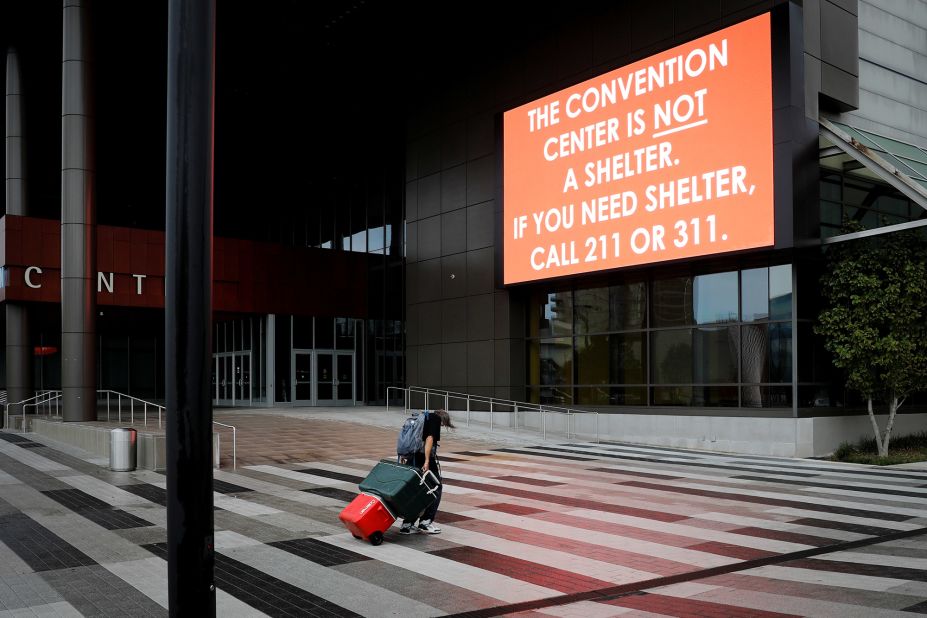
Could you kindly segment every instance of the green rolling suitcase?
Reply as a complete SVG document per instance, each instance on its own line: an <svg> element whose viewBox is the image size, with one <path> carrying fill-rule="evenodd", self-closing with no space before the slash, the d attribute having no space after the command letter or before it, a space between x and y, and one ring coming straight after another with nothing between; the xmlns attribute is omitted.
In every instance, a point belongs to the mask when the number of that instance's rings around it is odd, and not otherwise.
<svg viewBox="0 0 927 618"><path fill-rule="evenodd" d="M434 494L440 484L432 471L423 472L417 468L390 460L381 460L359 485L360 491L380 497L398 518L415 519L435 500Z"/></svg>

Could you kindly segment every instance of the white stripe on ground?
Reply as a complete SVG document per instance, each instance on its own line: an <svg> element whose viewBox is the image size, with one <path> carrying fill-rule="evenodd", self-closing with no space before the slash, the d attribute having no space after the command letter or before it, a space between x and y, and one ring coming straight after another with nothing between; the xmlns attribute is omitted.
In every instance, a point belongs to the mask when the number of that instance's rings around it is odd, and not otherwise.
<svg viewBox="0 0 927 618"><path fill-rule="evenodd" d="M621 584L655 578L660 575L611 563L584 557L583 556L509 540L491 535L442 524L442 538L463 545L497 553L538 564L583 575L616 584Z"/></svg>
<svg viewBox="0 0 927 618"><path fill-rule="evenodd" d="M622 551L660 558L703 568L708 568L743 562L738 559L700 551L666 545L631 537L577 528L563 524L548 522L528 517L514 515L486 509L474 509L467 511L462 511L461 514L485 521L489 521L497 524L586 543L603 546Z"/></svg>
<svg viewBox="0 0 927 618"><path fill-rule="evenodd" d="M689 525L670 522L664 522L614 513L583 509L563 513L596 521L602 521L621 525L694 539L717 542L779 553L789 553L811 548L809 545L741 534L712 530Z"/></svg>
<svg viewBox="0 0 927 618"><path fill-rule="evenodd" d="M385 563L399 567L508 603L514 603L558 596L561 592L488 571L430 554L395 543L385 543L377 547L358 542L349 533L320 538L319 540L347 550L365 555Z"/></svg>
<svg viewBox="0 0 927 618"><path fill-rule="evenodd" d="M283 550L257 542L246 546L247 537L243 538L234 548L224 549L220 553L280 580L363 616L384 615L385 610L400 616L419 617L435 616L444 612L414 599L326 567Z"/></svg>

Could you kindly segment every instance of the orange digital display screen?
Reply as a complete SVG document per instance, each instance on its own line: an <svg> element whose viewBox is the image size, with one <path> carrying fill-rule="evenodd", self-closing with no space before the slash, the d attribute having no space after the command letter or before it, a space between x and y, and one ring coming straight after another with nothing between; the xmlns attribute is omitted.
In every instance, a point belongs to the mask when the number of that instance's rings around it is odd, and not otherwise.
<svg viewBox="0 0 927 618"><path fill-rule="evenodd" d="M774 245L772 107L770 17L765 14L504 112L504 284L508 284Z"/></svg>

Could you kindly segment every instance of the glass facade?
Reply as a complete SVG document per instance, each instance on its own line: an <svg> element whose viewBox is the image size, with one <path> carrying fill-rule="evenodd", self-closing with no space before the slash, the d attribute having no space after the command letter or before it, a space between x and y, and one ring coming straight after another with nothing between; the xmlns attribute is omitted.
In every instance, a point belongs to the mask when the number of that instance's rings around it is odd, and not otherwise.
<svg viewBox="0 0 927 618"><path fill-rule="evenodd" d="M249 317L239 319L220 321L214 324L212 387L215 403L219 405L240 406L263 405L268 401L266 367L266 319L262 317Z"/></svg>
<svg viewBox="0 0 927 618"><path fill-rule="evenodd" d="M238 225L217 224L216 235L228 235L233 237L276 242L284 245L384 255L402 256L404 251L402 235L403 229L402 201L396 198L401 188L401 170L390 174L387 166L383 170L366 176L347 179L333 178L314 203L280 210L267 219L268 227L243 228Z"/></svg>
<svg viewBox="0 0 927 618"><path fill-rule="evenodd" d="M216 324L217 336L222 343L214 345L217 367L214 377L218 405L268 405L268 385L274 384L274 403L294 403L298 405L350 405L361 402L385 403L388 386L403 386L404 374L402 346L404 339L403 322L399 320L365 319L346 317L276 315L273 320L273 366L270 370L265 348L269 347L266 317L250 319L251 347L247 347L248 320L236 320ZM243 363L251 367L252 399L238 399L236 391L223 385L222 376L238 378L237 367ZM240 331L243 344L239 345L234 337ZM237 349L219 348L233 344ZM273 373L272 379L265 376L269 372Z"/></svg>
<svg viewBox="0 0 927 618"><path fill-rule="evenodd" d="M163 316L148 310L129 310L122 308L103 306L98 309L102 315L98 323L97 388L114 391L149 401L161 401L164 397L164 371ZM42 325L40 339L59 349L54 355L36 358L40 361L35 383L37 389L59 389L61 384L60 349L60 334L55 332L55 319L60 325L60 312L56 310L39 315Z"/></svg>
<svg viewBox="0 0 927 618"><path fill-rule="evenodd" d="M821 166L820 171L820 204L821 238L827 238L839 234L842 226L847 222L859 223L866 230L915 220L924 217L924 209L910 200L891 186L852 174Z"/></svg>
<svg viewBox="0 0 927 618"><path fill-rule="evenodd" d="M775 408L792 406L792 265L785 265L629 282L594 288L578 287L533 293L528 310L528 391L531 402L585 405Z"/></svg>
<svg viewBox="0 0 927 618"><path fill-rule="evenodd" d="M367 386L367 402L385 404L389 396L390 402L403 401L403 393L396 391L388 392L389 387L396 387L400 388L405 386L403 342L404 342L404 323L400 320L368 320L364 346L366 362L358 368L363 374L364 382Z"/></svg>
<svg viewBox="0 0 927 618"><path fill-rule="evenodd" d="M159 388L159 376L162 372L160 365L163 361L163 351L159 350L158 337L139 334L133 335L119 335L107 334L99 336L99 388L118 392L147 400L159 399L162 395ZM47 373L47 368L43 366L43 374ZM47 377L43 375L43 383Z"/></svg>

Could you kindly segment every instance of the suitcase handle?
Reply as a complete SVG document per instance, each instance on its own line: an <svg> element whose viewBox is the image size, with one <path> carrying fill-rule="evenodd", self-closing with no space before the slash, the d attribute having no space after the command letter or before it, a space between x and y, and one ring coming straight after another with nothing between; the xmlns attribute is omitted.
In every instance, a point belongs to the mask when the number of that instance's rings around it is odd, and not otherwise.
<svg viewBox="0 0 927 618"><path fill-rule="evenodd" d="M432 494L437 491L441 484L438 479L431 470L427 470L422 474L420 476L420 485L424 485L426 478L430 475L437 485L433 488L427 491L428 494Z"/></svg>

